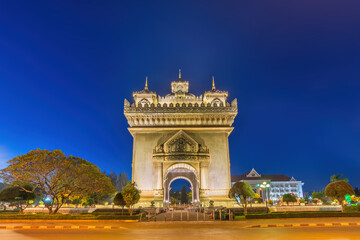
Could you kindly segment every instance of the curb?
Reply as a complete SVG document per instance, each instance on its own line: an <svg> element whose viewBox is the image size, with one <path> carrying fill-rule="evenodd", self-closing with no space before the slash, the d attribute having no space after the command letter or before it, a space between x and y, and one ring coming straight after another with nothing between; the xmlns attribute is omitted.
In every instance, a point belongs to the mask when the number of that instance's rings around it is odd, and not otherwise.
<svg viewBox="0 0 360 240"><path fill-rule="evenodd" d="M360 226L360 223L351 223L345 222L347 223L319 223L301 224L273 224L259 225L255 225L244 227L247 228L265 228L284 227L325 227L344 226Z"/></svg>
<svg viewBox="0 0 360 240"><path fill-rule="evenodd" d="M97 229L104 230L102 229L112 230L127 229L129 228L118 226L94 226L74 225L55 225L41 226L43 225L36 226L24 225L22 226L0 226L0 230L11 230L30 229L62 229L66 230L75 229Z"/></svg>
<svg viewBox="0 0 360 240"><path fill-rule="evenodd" d="M0 223L21 223L30 222L35 223L33 222L39 223L43 222L50 223L77 223L81 222L88 223L102 223L111 222L130 223L139 222L139 220L120 220L114 219L106 220L95 220L91 219L87 220L66 219L62 220L56 219L0 219Z"/></svg>

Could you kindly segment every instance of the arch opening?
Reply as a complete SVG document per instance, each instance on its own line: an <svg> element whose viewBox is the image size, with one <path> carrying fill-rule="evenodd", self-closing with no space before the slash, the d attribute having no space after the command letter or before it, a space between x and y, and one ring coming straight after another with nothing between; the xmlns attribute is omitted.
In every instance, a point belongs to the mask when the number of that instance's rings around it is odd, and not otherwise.
<svg viewBox="0 0 360 240"><path fill-rule="evenodd" d="M197 172L193 167L187 164L183 163L179 163L173 165L168 168L165 175L163 187L164 187L164 204L167 205L171 204L171 196L170 198L171 185L173 182L180 179L188 181L190 183L192 195L191 193L191 203L196 205L199 201L199 180Z"/></svg>
<svg viewBox="0 0 360 240"><path fill-rule="evenodd" d="M193 189L191 181L189 179L182 177L175 177L169 184L169 191L170 203L171 205L178 204L190 204L194 201L192 197L193 193Z"/></svg>

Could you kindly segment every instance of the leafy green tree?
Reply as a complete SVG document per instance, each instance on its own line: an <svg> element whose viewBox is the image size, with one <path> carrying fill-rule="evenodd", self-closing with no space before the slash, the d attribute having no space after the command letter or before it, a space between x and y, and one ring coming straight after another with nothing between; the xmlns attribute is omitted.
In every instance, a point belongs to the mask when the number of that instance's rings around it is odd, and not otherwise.
<svg viewBox="0 0 360 240"><path fill-rule="evenodd" d="M342 210L344 209L343 202L345 199L345 195L354 195L355 193L353 189L349 183L341 180L339 181L332 182L327 185L325 189L325 195L333 199L336 199L340 204L342 208Z"/></svg>
<svg viewBox="0 0 360 240"><path fill-rule="evenodd" d="M123 186L122 195L129 210L130 216L132 216L133 210L133 206L137 203L138 203L140 199L140 195L141 191L140 190L136 188L136 186L135 182L128 182L128 183L124 188Z"/></svg>
<svg viewBox="0 0 360 240"><path fill-rule="evenodd" d="M95 200L92 198L88 198L86 202L88 207L89 205L90 207L94 205L95 204Z"/></svg>
<svg viewBox="0 0 360 240"><path fill-rule="evenodd" d="M126 203L123 196L121 192L118 192L115 196L113 201L115 205L123 207L122 208L123 210L126 205Z"/></svg>
<svg viewBox="0 0 360 240"><path fill-rule="evenodd" d="M316 198L322 200L326 198L325 193L324 191L320 191L316 192L318 191L313 191L311 195L311 196L313 199Z"/></svg>
<svg viewBox="0 0 360 240"><path fill-rule="evenodd" d="M245 182L236 182L231 188L228 195L229 195L229 198L232 198L236 200L238 204L243 206L244 210L244 215L248 214L247 213L247 203L248 199L254 196L255 194L250 184L249 184Z"/></svg>
<svg viewBox="0 0 360 240"><path fill-rule="evenodd" d="M186 204L188 203L188 199L187 190L186 186L183 186L181 190L181 193L180 198L181 204Z"/></svg>
<svg viewBox="0 0 360 240"><path fill-rule="evenodd" d="M289 204L289 202L297 202L297 199L295 195L291 193L289 194L284 194L283 197L283 202L287 202L285 203Z"/></svg>
<svg viewBox="0 0 360 240"><path fill-rule="evenodd" d="M57 213L62 206L70 197L75 196L87 197L91 194L95 193L110 194L115 191L111 183L109 178L102 174L99 168L83 159L72 156L67 156L59 150L53 150L53 151L37 149L33 150L26 154L18 156L8 161L8 167L0 171L0 176L7 182L28 182L35 188L31 191L17 184L21 189L27 192L34 193L38 196L48 209L49 214Z"/></svg>
<svg viewBox="0 0 360 240"><path fill-rule="evenodd" d="M78 207L81 203L81 199L77 198L76 198L72 200L72 204L74 204L77 209Z"/></svg>
<svg viewBox="0 0 360 240"><path fill-rule="evenodd" d="M336 175L332 175L330 178L330 182L343 181L347 182L349 181L348 178L343 177L342 174L334 174Z"/></svg>
<svg viewBox="0 0 360 240"><path fill-rule="evenodd" d="M16 205L20 211L21 215L25 209L32 203L35 198L35 194L32 192L34 189L30 184L26 183L17 183L17 185L13 185L3 189L0 193L0 201L3 202L8 202ZM24 189L28 190L26 191L22 190Z"/></svg>

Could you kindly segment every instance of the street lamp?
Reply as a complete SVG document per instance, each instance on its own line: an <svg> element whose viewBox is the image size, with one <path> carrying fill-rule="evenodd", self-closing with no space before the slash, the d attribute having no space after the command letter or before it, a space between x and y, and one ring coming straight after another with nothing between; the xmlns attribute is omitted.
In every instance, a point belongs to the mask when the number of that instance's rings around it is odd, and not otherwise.
<svg viewBox="0 0 360 240"><path fill-rule="evenodd" d="M266 182L264 182L259 186L263 189L265 189L265 199L267 212L268 214L267 199L266 193L267 194L266 188L267 190L270 186L271 185Z"/></svg>

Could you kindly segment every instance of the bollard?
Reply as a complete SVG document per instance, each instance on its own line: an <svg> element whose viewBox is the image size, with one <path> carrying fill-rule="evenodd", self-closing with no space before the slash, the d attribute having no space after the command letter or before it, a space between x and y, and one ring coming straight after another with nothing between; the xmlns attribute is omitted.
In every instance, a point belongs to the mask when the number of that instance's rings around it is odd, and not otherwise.
<svg viewBox="0 0 360 240"><path fill-rule="evenodd" d="M220 221L221 223L222 210L220 208L219 215Z"/></svg>
<svg viewBox="0 0 360 240"><path fill-rule="evenodd" d="M204 208L203 211L203 220L206 221L205 210Z"/></svg>
<svg viewBox="0 0 360 240"><path fill-rule="evenodd" d="M181 222L182 220L182 209L180 210L181 214Z"/></svg>
<svg viewBox="0 0 360 240"><path fill-rule="evenodd" d="M148 220L150 223L150 210L148 213Z"/></svg>
<svg viewBox="0 0 360 240"><path fill-rule="evenodd" d="M229 208L229 221L233 220L231 218L231 212Z"/></svg>
<svg viewBox="0 0 360 240"><path fill-rule="evenodd" d="M154 220L156 223L156 210L155 208Z"/></svg>
<svg viewBox="0 0 360 240"><path fill-rule="evenodd" d="M215 221L215 210L213 210L213 221Z"/></svg>
<svg viewBox="0 0 360 240"><path fill-rule="evenodd" d="M167 212L166 211L164 212L165 216L165 223L166 221L166 216Z"/></svg>
<svg viewBox="0 0 360 240"><path fill-rule="evenodd" d="M189 210L187 208L187 221L189 221Z"/></svg>
<svg viewBox="0 0 360 240"><path fill-rule="evenodd" d="M199 221L199 212L197 208L197 221Z"/></svg>
<svg viewBox="0 0 360 240"><path fill-rule="evenodd" d="M172 211L171 220L174 221L173 215L174 213L174 209L172 209Z"/></svg>

